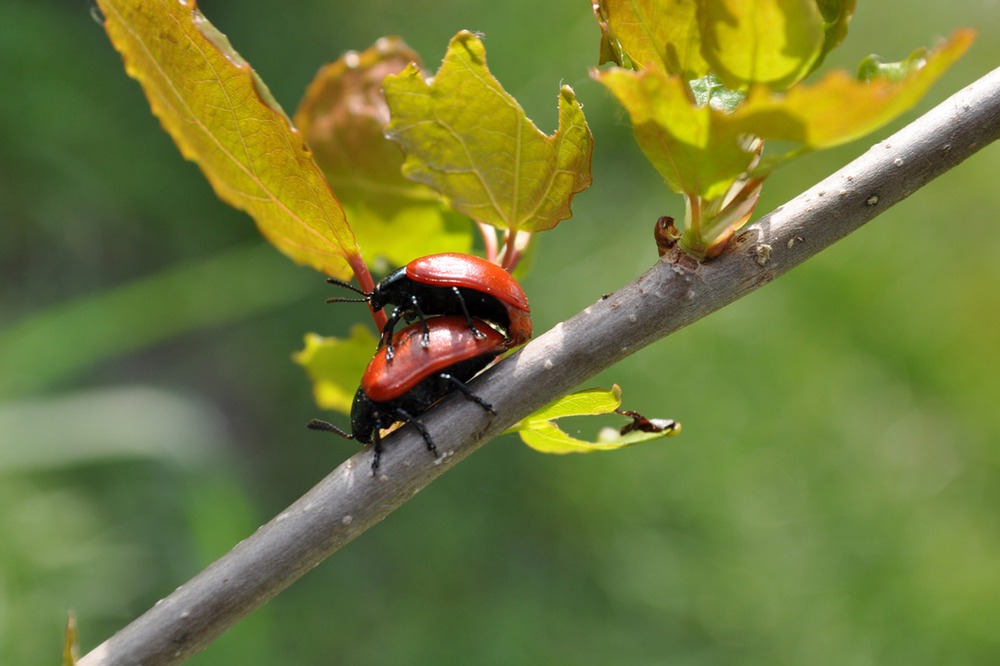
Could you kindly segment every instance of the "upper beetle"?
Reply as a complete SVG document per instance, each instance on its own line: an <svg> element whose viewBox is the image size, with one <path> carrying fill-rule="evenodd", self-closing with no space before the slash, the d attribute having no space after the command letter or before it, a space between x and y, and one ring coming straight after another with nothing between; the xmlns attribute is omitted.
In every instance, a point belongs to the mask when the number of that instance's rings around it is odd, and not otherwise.
<svg viewBox="0 0 1000 666"><path fill-rule="evenodd" d="M498 325L506 334L511 347L522 344L532 337L532 325L527 297L517 281L505 270L496 264L475 256L457 253L442 253L419 258L385 276L370 292L365 292L344 281L329 277L327 282L345 287L361 294L363 299L332 297L327 302L368 302L374 313L389 305L396 306L383 330L380 345L386 344L388 358L393 356L393 329L400 319L419 321L423 332L421 344L425 349L430 346L428 317L434 315L462 315L469 329L478 337L483 332L474 325L473 317Z"/></svg>
<svg viewBox="0 0 1000 666"><path fill-rule="evenodd" d="M379 352L374 356L363 376L352 405L350 434L327 422L315 419L307 425L311 429L332 431L347 438L374 445L373 471L378 468L382 450L380 431L399 421L410 421L424 439L428 449L437 454L437 450L429 433L417 417L446 395L457 390L486 410L495 413L491 405L471 392L465 383L488 365L509 346L509 340L483 320L473 319L472 323L479 334L475 334L463 316L440 316L409 325L394 336L393 342L396 352L391 361ZM428 336L429 342L425 349L420 340L423 334Z"/></svg>

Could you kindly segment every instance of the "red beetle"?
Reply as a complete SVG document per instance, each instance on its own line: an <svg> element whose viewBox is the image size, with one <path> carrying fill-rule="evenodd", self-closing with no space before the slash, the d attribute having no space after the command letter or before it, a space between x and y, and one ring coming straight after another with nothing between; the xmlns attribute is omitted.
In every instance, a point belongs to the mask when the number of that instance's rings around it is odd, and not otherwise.
<svg viewBox="0 0 1000 666"><path fill-rule="evenodd" d="M510 346L520 345L530 339L532 331L529 303L523 290L510 274L498 265L476 256L457 253L442 253L419 258L385 276L370 292L365 292L346 282L332 278L326 281L358 292L363 298L331 298L326 302L368 302L374 313L389 305L396 306L382 332L380 346L385 343L389 359L393 354L392 331L401 318L409 322L419 320L423 331L421 345L427 349L430 344L427 317L434 315L463 315L468 327L478 337L481 332L473 323L473 318L478 318L496 325L506 333Z"/></svg>
<svg viewBox="0 0 1000 666"><path fill-rule="evenodd" d="M491 405L471 392L465 384L509 347L509 340L483 320L472 319L477 336L464 317L451 315L431 318L409 325L394 336L395 355L391 360L377 352L364 373L352 405L350 435L331 423L315 419L308 424L308 428L333 432L347 438L374 445L373 471L378 468L382 451L380 431L399 421L410 421L424 439L429 449L437 455L436 447L429 433L417 417L446 395L457 390L486 410L495 413ZM426 347L420 341L425 334L429 341Z"/></svg>

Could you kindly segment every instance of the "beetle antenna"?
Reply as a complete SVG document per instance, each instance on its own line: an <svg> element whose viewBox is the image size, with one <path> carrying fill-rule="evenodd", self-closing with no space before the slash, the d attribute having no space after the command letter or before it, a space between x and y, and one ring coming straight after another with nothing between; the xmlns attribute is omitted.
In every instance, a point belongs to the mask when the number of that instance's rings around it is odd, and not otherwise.
<svg viewBox="0 0 1000 666"><path fill-rule="evenodd" d="M333 424L319 419L312 419L307 425L307 429L331 432L347 439L355 439L354 435L346 432Z"/></svg>
<svg viewBox="0 0 1000 666"><path fill-rule="evenodd" d="M368 292L359 289L349 282L335 278L327 278L326 280L328 284L334 284L345 289L349 289L356 294L361 294L364 298L355 300L360 302L362 300L367 301L369 297Z"/></svg>

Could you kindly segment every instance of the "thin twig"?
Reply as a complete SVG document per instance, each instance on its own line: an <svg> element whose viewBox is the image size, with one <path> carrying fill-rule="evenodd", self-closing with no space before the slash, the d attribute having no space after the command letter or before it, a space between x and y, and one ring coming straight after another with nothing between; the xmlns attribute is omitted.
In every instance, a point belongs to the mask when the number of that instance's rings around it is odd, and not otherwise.
<svg viewBox="0 0 1000 666"><path fill-rule="evenodd" d="M432 464L420 436L410 427L402 428L389 442L393 455L384 456L379 478L370 476L370 452L360 453L340 466L303 497L231 551L79 661L80 666L135 664L176 664L207 647L212 640L388 514L467 455L523 417L625 357L766 284L848 234L1000 136L1000 68L966 88L833 175L739 233L721 257L700 266L677 254L668 255L643 276L550 330L473 382L476 393L495 405L498 415L490 418L478 406L459 399L447 400L423 419L445 457Z"/></svg>

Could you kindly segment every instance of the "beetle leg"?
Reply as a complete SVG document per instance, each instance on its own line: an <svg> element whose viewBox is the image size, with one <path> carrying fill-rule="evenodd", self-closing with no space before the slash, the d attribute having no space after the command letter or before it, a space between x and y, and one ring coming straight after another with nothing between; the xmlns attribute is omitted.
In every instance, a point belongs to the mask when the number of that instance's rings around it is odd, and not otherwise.
<svg viewBox="0 0 1000 666"><path fill-rule="evenodd" d="M466 398L475 402L479 405L486 411L497 414L492 405L475 394L459 379L447 373L440 373L439 377L449 382L462 393Z"/></svg>
<svg viewBox="0 0 1000 666"><path fill-rule="evenodd" d="M412 308L416 313L420 321L423 331L421 345L425 350L430 346L429 328L427 323L427 319L420 306L419 299L414 294L410 300Z"/></svg>
<svg viewBox="0 0 1000 666"><path fill-rule="evenodd" d="M470 330L472 331L476 339L485 339L486 335L476 328L463 297L458 287L453 286L452 290L465 318Z"/></svg>
<svg viewBox="0 0 1000 666"><path fill-rule="evenodd" d="M382 443L378 426L377 425L373 433L373 450L374 448L373 459L371 468L373 474L377 473L383 451Z"/></svg>
<svg viewBox="0 0 1000 666"><path fill-rule="evenodd" d="M388 319L382 331L378 345L379 349L383 344L386 348L386 360L392 360L394 354L392 344L392 339L395 326L403 316L403 312L397 307Z"/></svg>
<svg viewBox="0 0 1000 666"><path fill-rule="evenodd" d="M436 457L440 457L438 450L425 426L414 416L405 410L398 408L395 411L395 415L398 420L407 421L411 423L418 431L424 440L429 451L431 451Z"/></svg>

